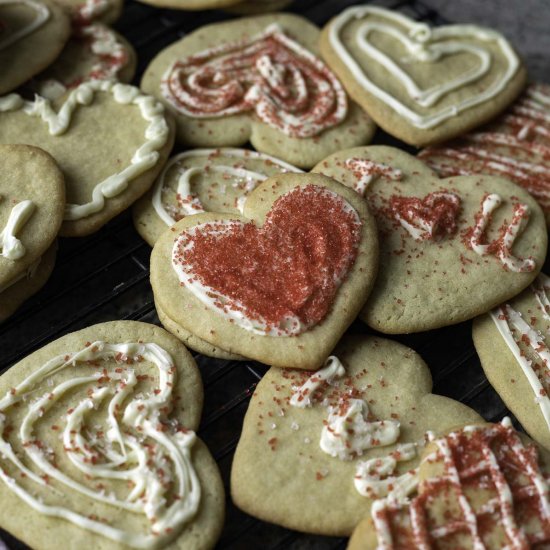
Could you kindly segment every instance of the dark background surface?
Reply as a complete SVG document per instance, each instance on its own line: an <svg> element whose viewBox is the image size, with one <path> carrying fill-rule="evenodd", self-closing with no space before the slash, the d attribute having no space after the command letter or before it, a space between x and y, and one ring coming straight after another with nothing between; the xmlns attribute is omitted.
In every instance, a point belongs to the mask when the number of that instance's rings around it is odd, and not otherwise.
<svg viewBox="0 0 550 550"><path fill-rule="evenodd" d="M159 324L149 283L149 264L150 248L139 236L132 225L130 213L125 212L96 234L83 239L60 239L57 264L51 279L42 291L30 300L9 320L0 326L0 373L31 352L57 338L95 323L119 319L130 319ZM473 0L451 1L446 0L396 1L387 0L375 4L398 8L413 17L435 23L460 22L476 23L495 27L508 36L524 57L533 78L548 82L550 74L550 0ZM394 338L419 352L431 368L435 392L464 402L479 412L489 421L500 420L508 411L486 380L471 341L471 322L430 332ZM244 363L215 360L198 355L196 359L202 374L205 388L205 406L199 435L206 443L218 462L229 494L228 480L231 463L250 396L267 367L251 362ZM234 17L221 11L201 12L181 12L153 8L129 0L120 21L114 26L136 47L139 62L135 84L153 56L163 48L201 25ZM347 540L300 534L256 520L234 508L228 496L226 524L218 548L321 549L345 548ZM298 13L320 25L349 5L363 3L346 0L297 0L287 11ZM379 131L374 142L395 145L411 150ZM26 548L0 530L0 535L12 550ZM357 321L349 330L355 332L367 332L368 328Z"/></svg>

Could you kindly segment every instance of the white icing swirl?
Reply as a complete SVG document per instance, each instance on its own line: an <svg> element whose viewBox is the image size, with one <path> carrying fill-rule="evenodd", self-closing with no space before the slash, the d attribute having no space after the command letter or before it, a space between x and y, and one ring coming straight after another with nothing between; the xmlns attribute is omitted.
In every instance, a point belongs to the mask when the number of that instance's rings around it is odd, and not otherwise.
<svg viewBox="0 0 550 550"><path fill-rule="evenodd" d="M354 190L362 196L365 196L370 185L377 177L381 177L396 181L400 181L403 177L403 172L384 163L377 163L368 159L356 158L350 158L345 161L345 166L353 172L356 177L356 180L353 185Z"/></svg>
<svg viewBox="0 0 550 550"><path fill-rule="evenodd" d="M498 32L470 25L451 25L432 29L424 23L418 23L399 13L374 6L358 6L346 9L332 21L329 28L329 39L331 46L360 85L403 117L412 125L421 129L430 129L468 109L492 99L505 89L516 73L520 65L518 57L508 42ZM352 39L369 61L382 66L405 90L409 99L421 108L433 107L442 97L485 78L490 74L492 61L491 51L467 40L494 45L500 52L506 69L495 76L493 81L483 86L482 91L471 94L429 114L422 114L409 107L373 81L365 72L362 67L343 44L342 36L348 23L363 19ZM449 81L423 89L392 59L371 43L370 38L371 33L383 33L400 42L410 55L402 62L419 64L440 62L446 56L466 53L477 59L476 64Z"/></svg>
<svg viewBox="0 0 550 550"><path fill-rule="evenodd" d="M0 99L0 112L21 110L26 115L40 118L48 124L50 135L57 136L69 130L73 114L79 105L85 106L91 104L97 92L111 93L116 102L125 105L136 105L143 119L148 122L144 135L144 142L134 153L129 165L96 184L92 193L92 200L84 204L66 204L64 220L79 220L98 212L104 208L106 199L118 196L128 187L129 182L155 166L160 158L159 150L165 145L169 136L169 128L164 116L164 109L161 103L150 96L145 95L136 87L109 81L97 80L81 84L69 94L58 112L54 111L49 100L36 95L34 102L27 101L16 94L11 94Z"/></svg>
<svg viewBox="0 0 550 550"><path fill-rule="evenodd" d="M522 259L513 256L511 250L517 237L521 234L529 220L529 207L524 204L515 204L512 220L507 225L505 221L499 230L499 236L489 244L482 244L487 227L490 222L492 213L503 203L500 195L492 193L483 198L480 211L476 217L476 222L469 240L469 247L480 256L494 254L506 269L513 272L529 272L536 269L536 262L531 258Z"/></svg>
<svg viewBox="0 0 550 550"><path fill-rule="evenodd" d="M198 196L193 190L192 179L199 175L206 176L210 171L219 174L228 181L231 185L236 186L245 181L244 194L238 198L237 207L242 214L247 196L262 182L268 178L268 172L277 173L272 169L279 170L283 173L288 172L303 173L299 169L281 160L266 154L242 149L222 148L220 149L196 149L182 153L171 158L164 168L155 185L153 193L152 202L155 211L165 224L170 226L183 217L199 213L205 210ZM167 207L163 198L167 184L167 173L177 165L179 177L176 191L178 204ZM252 169L247 166L247 160L256 161L263 161L265 165L265 170ZM228 158L228 163L215 164L209 160L213 158ZM185 166L185 161L202 160L201 166ZM230 159L238 159L238 164L229 164Z"/></svg>
<svg viewBox="0 0 550 550"><path fill-rule="evenodd" d="M0 256L13 261L20 259L25 255L26 251L25 247L21 241L15 236L25 225L32 215L35 209L35 204L29 200L24 200L15 205L11 210L10 214L5 226L0 233ZM3 198L0 195L0 200Z"/></svg>
<svg viewBox="0 0 550 550"><path fill-rule="evenodd" d="M0 0L0 7L8 5L22 5L28 7L36 14L33 20L27 25L12 33L10 33L4 38L0 38L0 51L5 49L34 32L46 23L50 16L50 12L47 6L43 3L32 0Z"/></svg>
<svg viewBox="0 0 550 550"><path fill-rule="evenodd" d="M0 467L0 477L9 489L34 509L43 514L64 519L112 540L137 548L157 548L175 537L198 510L201 494L200 483L192 464L191 449L195 440L195 433L169 422L166 413L172 408L172 393L176 378L176 369L169 353L155 343L133 343L115 344L97 341L80 350L54 357L35 370L0 400L0 434L4 434L10 408L18 404L28 404L17 434L25 456L19 456L4 435L0 435L0 460L10 464L25 479L58 496L61 488L75 491L97 502L146 516L151 524L149 532L126 531L63 506L48 504L4 469ZM132 487L125 498L93 489L77 480L51 463L45 445L37 440L34 426L58 401L80 390L85 386L89 387L83 398L64 415L65 426L61 434L66 457L84 477L101 478L108 482L119 480L129 482ZM145 360L153 363L158 371L158 389L133 394L139 381L134 369L128 366ZM88 426L87 416L98 409L104 412L105 428ZM119 368L92 371L89 366L105 360L115 360ZM74 371L73 377L57 383L54 376L66 369ZM169 498L167 486L172 488L174 498Z"/></svg>
<svg viewBox="0 0 550 550"><path fill-rule="evenodd" d="M300 138L309 138L341 123L347 115L347 96L340 82L322 61L298 43L287 36L278 24L272 24L253 38L209 48L173 63L163 76L160 87L162 95L177 111L191 118L217 118L239 114L253 110L261 121L291 137Z"/></svg>

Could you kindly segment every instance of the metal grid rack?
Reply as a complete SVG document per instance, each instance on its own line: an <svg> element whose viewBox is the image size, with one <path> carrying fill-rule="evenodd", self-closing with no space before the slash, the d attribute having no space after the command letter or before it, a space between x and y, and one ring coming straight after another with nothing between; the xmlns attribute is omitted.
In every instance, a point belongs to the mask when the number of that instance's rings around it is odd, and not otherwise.
<svg viewBox="0 0 550 550"><path fill-rule="evenodd" d="M148 279L150 248L136 233L128 210L91 237L77 239L60 239L56 267L47 285L0 328L0 373L25 356L47 343L68 333L99 322L121 319L137 320L159 324ZM432 369L434 392L462 401L479 412L489 421L500 419L508 411L483 374L471 340L471 322L425 333L394 338L418 351ZM216 360L194 354L204 380L205 402L200 434L218 463L229 495L229 471L250 396L267 368L257 363ZM169 44L202 25L235 17L219 11L193 13L158 9L128 0L122 17L115 27L134 45L139 59L136 84L153 56ZM343 549L347 540L301 534L257 520L239 511L227 496L226 522L218 548L229 549L261 548L280 549ZM288 11L300 14L320 25L349 5L363 2L355 0L297 0ZM411 16L438 24L447 22L418 0L384 0L375 3L401 10ZM23 550L26 546L0 530L0 538L4 539L11 550ZM379 130L375 142L403 146ZM357 321L349 330L353 332L367 332L368 328Z"/></svg>

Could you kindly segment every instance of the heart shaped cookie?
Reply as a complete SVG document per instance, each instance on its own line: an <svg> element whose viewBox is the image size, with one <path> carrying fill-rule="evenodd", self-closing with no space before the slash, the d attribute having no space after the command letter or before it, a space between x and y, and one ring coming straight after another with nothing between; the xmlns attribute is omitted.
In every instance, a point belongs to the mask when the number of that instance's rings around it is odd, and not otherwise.
<svg viewBox="0 0 550 550"><path fill-rule="evenodd" d="M0 377L0 495L3 505L0 510L0 526L34 548L48 550L69 539L74 546L113 550L123 545L135 548L212 548L221 532L225 503L223 485L216 465L205 446L195 435L202 409L202 382L193 359L177 339L155 326L136 322L117 321L93 326L60 338L22 360Z"/></svg>
<svg viewBox="0 0 550 550"><path fill-rule="evenodd" d="M451 25L433 28L422 22L417 22L398 12L374 6L352 6L333 18L323 30L320 46L323 56L329 65L340 77L349 93L373 118L387 132L413 145L419 146L439 142L462 133L492 118L508 105L521 91L526 81L526 72L514 50L504 37L495 31L472 25Z"/></svg>
<svg viewBox="0 0 550 550"><path fill-rule="evenodd" d="M536 280L522 293L474 321L473 332L473 340L483 368L489 380L510 409L533 438L550 451L550 355L548 335L550 328L550 304L548 296L550 289L550 278L540 272Z"/></svg>
<svg viewBox="0 0 550 550"><path fill-rule="evenodd" d="M55 60L62 50L70 35L70 20L63 10L55 3L48 0L0 0L0 68L0 96L16 88L44 69Z"/></svg>
<svg viewBox="0 0 550 550"><path fill-rule="evenodd" d="M505 179L482 175L441 179L419 160L397 149L380 146L342 151L324 160L313 169L363 193L376 217L380 234L381 250L380 272L374 289L360 317L375 329L387 333L406 333L428 330L461 322L483 313L517 294L532 282L542 267L546 253L547 237L543 213L534 199L524 190Z"/></svg>
<svg viewBox="0 0 550 550"><path fill-rule="evenodd" d="M406 495L415 489L417 480L415 471L427 432L443 433L458 422L478 422L480 417L472 410L453 400L431 394L431 379L428 367L413 350L395 342L371 336L345 336L324 368L312 374L294 370L271 368L260 381L251 400L232 467L231 490L234 502L244 511L264 520L302 531L330 535L349 535L358 523L369 511L374 499L389 495Z"/></svg>
<svg viewBox="0 0 550 550"><path fill-rule="evenodd" d="M410 501L380 500L373 505L371 515L359 524L349 543L349 550L372 550L383 548L406 550L414 547L439 549L448 548L498 550L505 548L545 548L550 540L550 502L548 496L547 478L550 471L550 453L537 447L530 439L512 428L508 417L501 424L481 424L464 427L430 443L424 451L419 471L420 481L418 495Z"/></svg>
<svg viewBox="0 0 550 550"><path fill-rule="evenodd" d="M208 211L215 212L242 213L247 195L269 177L278 173L302 171L272 156L244 149L221 148L223 149L197 149L184 152L172 157L167 163L150 192L137 202L133 210L136 229L151 246L167 228L186 216Z"/></svg>
<svg viewBox="0 0 550 550"><path fill-rule="evenodd" d="M478 132L473 132L440 146L426 148L417 155L442 177L481 173L504 177L525 188L537 201L545 213L547 225L550 224L550 86L538 83L530 85L522 96L502 115Z"/></svg>
<svg viewBox="0 0 550 550"><path fill-rule="evenodd" d="M81 236L94 232L147 191L160 171L173 144L173 132L165 117L162 105L133 86L98 80L81 84L67 96L54 103L38 96L32 103L13 93L0 99L0 143L21 142L42 147L54 157L64 174L67 193L67 202L61 234L65 236ZM123 117L125 124L119 124Z"/></svg>
<svg viewBox="0 0 550 550"><path fill-rule="evenodd" d="M55 254L55 246L47 255L47 260L40 266L41 259L54 242L62 222L65 202L65 191L63 175L52 157L40 149L23 145L0 145L0 159L3 170L0 179L0 295L2 302L7 301L0 308L0 319L5 319L26 298L38 290L51 271ZM21 284L27 279L35 274L39 276L30 284Z"/></svg>
<svg viewBox="0 0 550 550"><path fill-rule="evenodd" d="M32 90L49 99L56 99L82 83L91 80L107 80L111 79L123 82L130 82L134 76L137 60L135 51L126 39L105 25L98 23L91 23L83 25L73 22L73 29L71 37L56 61L30 83Z"/></svg>
<svg viewBox="0 0 550 550"><path fill-rule="evenodd" d="M353 192L330 179L319 175L283 174L268 179L248 196L243 216L206 213L184 218L161 236L155 245L151 259L151 282L156 302L169 318L198 337L227 351L276 365L313 369L322 363L359 310L369 293L377 270L377 241L374 221L365 203Z"/></svg>
<svg viewBox="0 0 550 550"><path fill-rule="evenodd" d="M257 151L273 155L299 167L310 167L327 155L342 148L368 143L374 132L373 124L357 105L349 103L346 93L335 76L315 54L319 32L308 20L289 14L271 14L204 26L160 52L145 71L141 87L164 103L176 117L177 139L181 144L193 147L217 147L240 146L249 141Z"/></svg>

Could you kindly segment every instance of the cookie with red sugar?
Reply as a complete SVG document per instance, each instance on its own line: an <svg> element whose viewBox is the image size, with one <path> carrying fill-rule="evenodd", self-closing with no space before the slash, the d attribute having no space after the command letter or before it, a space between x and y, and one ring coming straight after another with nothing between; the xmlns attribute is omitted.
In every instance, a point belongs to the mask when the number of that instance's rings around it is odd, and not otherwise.
<svg viewBox="0 0 550 550"><path fill-rule="evenodd" d="M351 190L326 177L315 174L282 174L268 178L249 195L244 207L244 215L207 213L186 217L163 234L155 245L151 259L151 282L156 302L167 317L196 336L224 350L274 365L310 369L319 367L362 307L374 283L378 265L378 243L375 222L365 202Z"/></svg>
<svg viewBox="0 0 550 550"><path fill-rule="evenodd" d="M480 418L475 412L457 401L431 393L432 383L429 369L420 356L411 349L396 342L372 336L349 335L344 337L322 368L313 373L272 367L257 385L248 409L232 467L231 494L237 506L255 517L293 529L319 534L344 536L349 535L370 509L375 499L389 495L405 497L415 491L418 482L417 471L423 447L430 437L444 433L458 423L480 422Z"/></svg>
<svg viewBox="0 0 550 550"><path fill-rule="evenodd" d="M160 52L146 69L140 87L163 102L176 118L176 140L187 147L237 147L250 142L257 151L275 156L300 168L309 168L326 156L340 149L370 143L375 127L367 114L349 99L339 80L317 55L318 28L304 18L289 14L270 14L208 25L200 28Z"/></svg>
<svg viewBox="0 0 550 550"><path fill-rule="evenodd" d="M544 215L534 198L526 191L506 179L483 175L462 176L441 179L420 160L394 148L375 146L341 151L319 163L313 170L329 176L354 189L366 199L376 218L380 236L380 273L373 291L360 317L376 330L387 333L408 333L433 329L461 322L481 314L519 293L533 281L542 267L546 255L547 235Z"/></svg>
<svg viewBox="0 0 550 550"><path fill-rule="evenodd" d="M348 548L354 550L429 548L436 550L456 549L473 550L477 549L498 550L505 548L546 549L550 540L550 506L548 484L550 473L550 454L545 449L539 448L526 436L515 431L506 417L501 424L483 424L467 426L435 440L424 449L419 471L420 482L417 495L409 501L385 499L376 501L369 516L359 524L350 541Z"/></svg>

